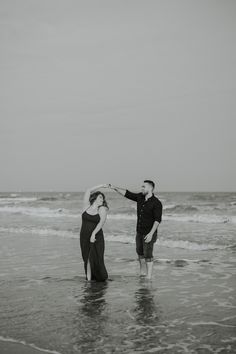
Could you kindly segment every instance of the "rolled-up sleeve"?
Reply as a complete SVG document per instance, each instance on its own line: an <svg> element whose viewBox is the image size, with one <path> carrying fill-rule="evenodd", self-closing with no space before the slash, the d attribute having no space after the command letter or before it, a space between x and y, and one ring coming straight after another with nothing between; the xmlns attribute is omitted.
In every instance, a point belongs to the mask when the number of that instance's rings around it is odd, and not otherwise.
<svg viewBox="0 0 236 354"><path fill-rule="evenodd" d="M138 197L140 193L134 193L128 190L127 189L124 196L129 199L137 202L138 198Z"/></svg>
<svg viewBox="0 0 236 354"><path fill-rule="evenodd" d="M154 210L154 220L159 222L160 224L162 220L162 204L160 201L159 203L155 203Z"/></svg>

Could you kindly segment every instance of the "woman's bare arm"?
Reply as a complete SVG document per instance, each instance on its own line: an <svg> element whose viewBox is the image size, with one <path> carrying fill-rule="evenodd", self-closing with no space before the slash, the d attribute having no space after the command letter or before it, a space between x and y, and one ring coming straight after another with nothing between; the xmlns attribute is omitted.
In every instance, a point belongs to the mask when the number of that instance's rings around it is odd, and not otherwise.
<svg viewBox="0 0 236 354"><path fill-rule="evenodd" d="M96 186L95 186L87 189L85 193L84 192L83 205L83 211L88 208L90 204L89 201L90 196L92 192L96 191L97 189L104 188L108 188L108 184L101 184Z"/></svg>
<svg viewBox="0 0 236 354"><path fill-rule="evenodd" d="M91 236L90 241L93 242L95 241L95 236L97 232L98 234L98 231L102 228L106 221L107 215L107 208L103 206L99 207L100 222L99 220L99 222L93 231Z"/></svg>

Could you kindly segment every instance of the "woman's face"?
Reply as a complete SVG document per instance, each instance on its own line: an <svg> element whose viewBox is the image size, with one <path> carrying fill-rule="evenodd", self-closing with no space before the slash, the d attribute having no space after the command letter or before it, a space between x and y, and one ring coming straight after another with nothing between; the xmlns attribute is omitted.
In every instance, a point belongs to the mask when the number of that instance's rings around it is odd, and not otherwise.
<svg viewBox="0 0 236 354"><path fill-rule="evenodd" d="M96 202L98 206L99 206L103 205L104 199L102 195L100 193L97 197Z"/></svg>

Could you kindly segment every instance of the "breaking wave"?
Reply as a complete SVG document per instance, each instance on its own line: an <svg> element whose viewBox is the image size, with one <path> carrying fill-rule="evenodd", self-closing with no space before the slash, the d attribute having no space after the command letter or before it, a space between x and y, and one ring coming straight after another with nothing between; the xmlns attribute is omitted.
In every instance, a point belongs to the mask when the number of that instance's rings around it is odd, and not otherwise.
<svg viewBox="0 0 236 354"><path fill-rule="evenodd" d="M45 207L21 206L15 205L5 205L0 207L0 213L17 214L21 214L29 216L37 217L56 218L60 217L71 218L80 218L81 212L77 210L73 214L70 210L63 208L58 208L56 209ZM201 223L236 223L236 216L229 215L229 216L224 215L208 214L184 214L164 213L163 218L164 221L190 222ZM136 220L137 216L136 213L130 212L124 213L114 213L108 214L108 219L121 220Z"/></svg>
<svg viewBox="0 0 236 354"><path fill-rule="evenodd" d="M4 227L0 227L0 232L8 233L25 234L27 233L35 235L44 236L55 236L69 238L74 238L79 239L79 228L72 230L58 230L50 228L30 228L23 227L19 228L13 227L8 228ZM230 248L234 249L236 245L222 245L211 243L200 243L184 240L177 240L165 239L161 238L157 240L156 244L164 247L173 248L178 248L198 251L213 250L223 249ZM109 242L118 242L122 243L135 244L135 236L124 234L105 234L105 240Z"/></svg>
<svg viewBox="0 0 236 354"><path fill-rule="evenodd" d="M41 217L76 217L76 218L80 215L70 213L69 210L63 208L53 209L46 207L33 207L13 206L3 206L1 207L0 208L0 212L5 213L22 214L30 216Z"/></svg>

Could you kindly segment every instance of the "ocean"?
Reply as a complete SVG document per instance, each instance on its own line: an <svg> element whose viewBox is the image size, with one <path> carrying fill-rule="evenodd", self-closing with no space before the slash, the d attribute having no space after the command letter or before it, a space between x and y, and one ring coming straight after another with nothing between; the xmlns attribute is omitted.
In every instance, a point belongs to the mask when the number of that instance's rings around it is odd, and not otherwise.
<svg viewBox="0 0 236 354"><path fill-rule="evenodd" d="M104 283L86 283L83 271L83 265L79 243L79 234L81 223L82 192L48 192L6 193L1 192L0 197L0 236L1 242L0 275L0 353L32 351L66 354L76 353L236 353L235 252L236 254L236 193L162 192L157 195L163 204L163 219L158 231L158 239L153 250L155 258L153 280L149 283L138 276L138 265L135 247L136 204L114 192L105 192L109 207L109 214L103 230L106 244L105 249L105 262L111 281Z"/></svg>

